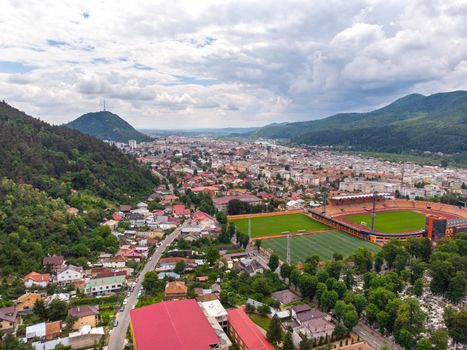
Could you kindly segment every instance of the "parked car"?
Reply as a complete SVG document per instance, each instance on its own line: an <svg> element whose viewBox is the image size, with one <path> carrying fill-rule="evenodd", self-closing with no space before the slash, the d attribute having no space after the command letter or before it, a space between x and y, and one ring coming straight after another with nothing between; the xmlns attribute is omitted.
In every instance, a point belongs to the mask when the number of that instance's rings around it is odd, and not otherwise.
<svg viewBox="0 0 467 350"><path fill-rule="evenodd" d="M117 321L116 319L114 322L114 327L117 327L119 323L118 319Z"/></svg>

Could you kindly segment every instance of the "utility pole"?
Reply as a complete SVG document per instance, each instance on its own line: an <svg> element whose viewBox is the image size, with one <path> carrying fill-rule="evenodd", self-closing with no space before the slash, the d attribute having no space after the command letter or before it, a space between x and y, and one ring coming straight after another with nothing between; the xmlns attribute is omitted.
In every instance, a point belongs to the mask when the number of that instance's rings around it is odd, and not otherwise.
<svg viewBox="0 0 467 350"><path fill-rule="evenodd" d="M375 231L374 226L375 222L376 210L376 202L377 194L376 190L373 194L373 205L371 217L371 232L374 233Z"/></svg>
<svg viewBox="0 0 467 350"><path fill-rule="evenodd" d="M291 234L288 234L287 239L287 256L286 260L289 265L291 264Z"/></svg>
<svg viewBox="0 0 467 350"><path fill-rule="evenodd" d="M326 215L326 211L327 197L327 191L324 187L321 193L322 193L322 204L323 208L322 213L324 215Z"/></svg>

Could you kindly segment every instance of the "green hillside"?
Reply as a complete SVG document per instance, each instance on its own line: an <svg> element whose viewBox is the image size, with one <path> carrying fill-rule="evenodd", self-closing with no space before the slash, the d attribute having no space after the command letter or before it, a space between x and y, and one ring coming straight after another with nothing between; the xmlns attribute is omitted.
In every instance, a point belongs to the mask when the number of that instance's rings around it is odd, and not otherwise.
<svg viewBox="0 0 467 350"><path fill-rule="evenodd" d="M68 201L72 188L83 194L117 202L135 201L148 195L158 180L146 169L140 166L133 157L124 154L115 148L95 138L61 126L53 126L27 115L4 102L0 102L0 178L5 177L13 180L18 183L28 183L41 190L45 191L54 198L62 198Z"/></svg>
<svg viewBox="0 0 467 350"><path fill-rule="evenodd" d="M250 134L254 138L286 139L296 143L322 146L329 145L340 146L357 150L387 152L427 151L449 153L464 153L467 157L467 91L456 91L455 92L441 93L428 96L417 94L408 95L383 108L367 113L348 113L338 114L324 119L302 122L269 125Z"/></svg>
<svg viewBox="0 0 467 350"><path fill-rule="evenodd" d="M83 133L94 136L100 139L126 143L130 140L135 140L138 142L146 142L151 141L152 138L136 130L128 123L117 115L107 111L99 111L101 112L88 113L83 115L71 122L65 125L66 127L77 130Z"/></svg>

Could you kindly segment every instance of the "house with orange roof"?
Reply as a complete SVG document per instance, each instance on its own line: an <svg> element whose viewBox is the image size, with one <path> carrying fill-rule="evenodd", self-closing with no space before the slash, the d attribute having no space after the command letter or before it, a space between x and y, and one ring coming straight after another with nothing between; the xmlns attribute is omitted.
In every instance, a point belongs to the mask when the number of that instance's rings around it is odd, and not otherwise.
<svg viewBox="0 0 467 350"><path fill-rule="evenodd" d="M169 282L167 283L165 288L164 299L167 300L173 300L186 299L187 297L188 288L185 283L184 281L172 281L174 282Z"/></svg>
<svg viewBox="0 0 467 350"><path fill-rule="evenodd" d="M16 309L20 314L24 314L31 313L33 312L35 303L39 300L42 300L43 298L40 294L34 293L25 293L16 299L15 303Z"/></svg>
<svg viewBox="0 0 467 350"><path fill-rule="evenodd" d="M26 288L32 288L33 286L46 288L50 280L50 274L47 273L43 274L38 273L33 271L23 277L24 284Z"/></svg>

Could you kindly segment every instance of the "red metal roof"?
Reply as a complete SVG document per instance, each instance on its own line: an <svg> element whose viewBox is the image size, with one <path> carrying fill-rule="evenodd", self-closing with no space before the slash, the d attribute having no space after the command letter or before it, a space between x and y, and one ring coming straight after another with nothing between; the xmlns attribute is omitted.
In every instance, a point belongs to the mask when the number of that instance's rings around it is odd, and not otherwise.
<svg viewBox="0 0 467 350"><path fill-rule="evenodd" d="M219 344L219 339L207 320L196 301L194 299L163 302L132 310L130 311L131 322L137 350L185 350L189 349L204 350L210 350L210 345L215 344Z"/></svg>
<svg viewBox="0 0 467 350"><path fill-rule="evenodd" d="M252 350L275 350L274 346L269 342L260 330L251 320L241 307L240 308L228 310L228 318L230 326L234 329L245 345L245 348Z"/></svg>

